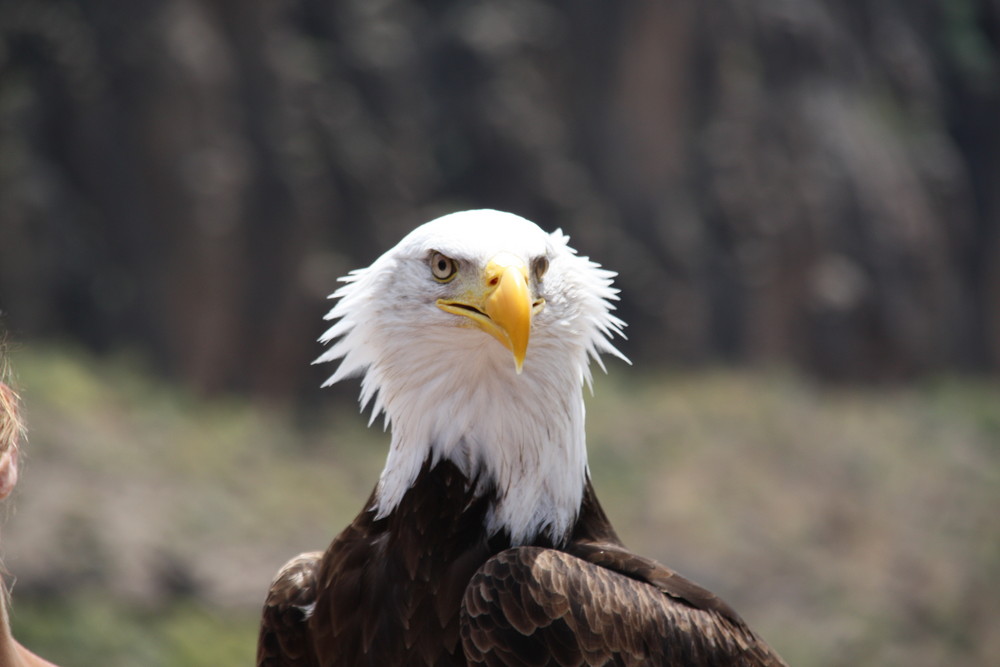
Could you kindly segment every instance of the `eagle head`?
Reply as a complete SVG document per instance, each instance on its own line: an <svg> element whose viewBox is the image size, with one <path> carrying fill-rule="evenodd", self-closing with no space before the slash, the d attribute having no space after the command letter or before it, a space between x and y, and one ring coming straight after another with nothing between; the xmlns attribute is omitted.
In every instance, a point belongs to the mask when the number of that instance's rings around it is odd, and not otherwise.
<svg viewBox="0 0 1000 667"><path fill-rule="evenodd" d="M605 352L625 359L609 341L625 324L612 313L617 296L612 273L574 252L562 231L548 233L521 216L490 210L477 210L450 214L419 226L368 267L350 273L332 296L337 302L326 318L336 321L320 339L324 343L335 341L316 361L341 361L326 385L354 375L362 375L361 407L373 401L372 421L382 412L393 434L389 457L377 491L378 511L386 515L397 504L427 459L451 459L472 479L490 483L501 492L495 527L526 538L534 531L563 529L579 502L587 469L581 387L591 381L589 362Z"/></svg>

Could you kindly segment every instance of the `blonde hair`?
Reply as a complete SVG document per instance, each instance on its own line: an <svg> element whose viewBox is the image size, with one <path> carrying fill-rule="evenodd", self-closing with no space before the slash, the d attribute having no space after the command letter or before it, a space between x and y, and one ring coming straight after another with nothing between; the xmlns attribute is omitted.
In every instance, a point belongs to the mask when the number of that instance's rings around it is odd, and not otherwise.
<svg viewBox="0 0 1000 667"><path fill-rule="evenodd" d="M24 432L24 424L20 417L19 404L19 395L13 389L0 379L0 457L11 450L17 450L21 438Z"/></svg>

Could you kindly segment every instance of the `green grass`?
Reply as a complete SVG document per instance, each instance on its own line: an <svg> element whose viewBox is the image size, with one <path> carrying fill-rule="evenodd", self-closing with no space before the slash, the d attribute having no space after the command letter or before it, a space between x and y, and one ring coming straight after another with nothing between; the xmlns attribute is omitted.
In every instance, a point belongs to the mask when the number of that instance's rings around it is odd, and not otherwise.
<svg viewBox="0 0 1000 667"><path fill-rule="evenodd" d="M820 387L790 374L723 370L652 375L614 364L609 377L596 377L596 396L587 400L591 466L597 490L624 540L636 550L665 562L722 595L794 665L971 665L1000 663L1000 642L994 628L1000 608L1000 384L984 379L940 378L909 387L848 389ZM284 560L303 550L321 548L361 507L379 473L388 437L352 405L333 401L318 415L238 400L198 398L151 378L134 359L99 360L64 350L23 347L13 356L29 422L28 462L1 536L6 568L19 580L14 590L13 629L25 644L62 665L244 665L252 662L258 609L270 578Z"/></svg>
<svg viewBox="0 0 1000 667"><path fill-rule="evenodd" d="M14 631L19 640L60 665L100 665L108 667L216 667L222 665L253 665L256 636L256 614L217 609L190 599L148 608L129 605L98 590L80 591L61 599L34 599L17 603Z"/></svg>

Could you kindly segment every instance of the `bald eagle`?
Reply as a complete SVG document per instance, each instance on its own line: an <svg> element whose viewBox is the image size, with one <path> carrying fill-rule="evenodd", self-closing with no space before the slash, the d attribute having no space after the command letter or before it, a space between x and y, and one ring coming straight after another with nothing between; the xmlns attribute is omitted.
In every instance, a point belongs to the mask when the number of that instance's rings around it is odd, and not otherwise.
<svg viewBox="0 0 1000 667"><path fill-rule="evenodd" d="M316 362L341 361L327 384L361 374L361 403L391 426L391 444L383 471L364 509L324 552L304 553L283 566L272 583L264 607L258 646L258 665L304 666L363 665L784 665L783 661L717 596L657 563L625 549L596 498L588 470L582 389L592 379L589 364L603 353L624 358L609 341L625 324L613 315L613 273L574 253L562 232L546 233L532 222L512 214L485 210L450 214L416 228L369 267L351 273L333 296L338 301L326 318L336 321L320 340L332 344Z"/></svg>

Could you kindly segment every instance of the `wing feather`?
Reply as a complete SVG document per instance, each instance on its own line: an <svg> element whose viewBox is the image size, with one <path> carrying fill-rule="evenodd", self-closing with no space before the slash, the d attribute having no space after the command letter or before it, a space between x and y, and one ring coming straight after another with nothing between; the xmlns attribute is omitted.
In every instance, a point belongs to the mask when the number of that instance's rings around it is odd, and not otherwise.
<svg viewBox="0 0 1000 667"><path fill-rule="evenodd" d="M472 578L463 601L462 632L463 647L470 664L547 664L571 667L582 665L659 665L767 667L784 666L780 658L740 620L733 610L711 593L653 561L635 555L615 544L582 548L579 555L536 547L510 548L487 561Z"/></svg>
<svg viewBox="0 0 1000 667"><path fill-rule="evenodd" d="M322 552L308 552L295 557L281 568L271 585L264 606L258 642L257 667L319 667L306 625L315 605L317 592L317 573L322 556Z"/></svg>

